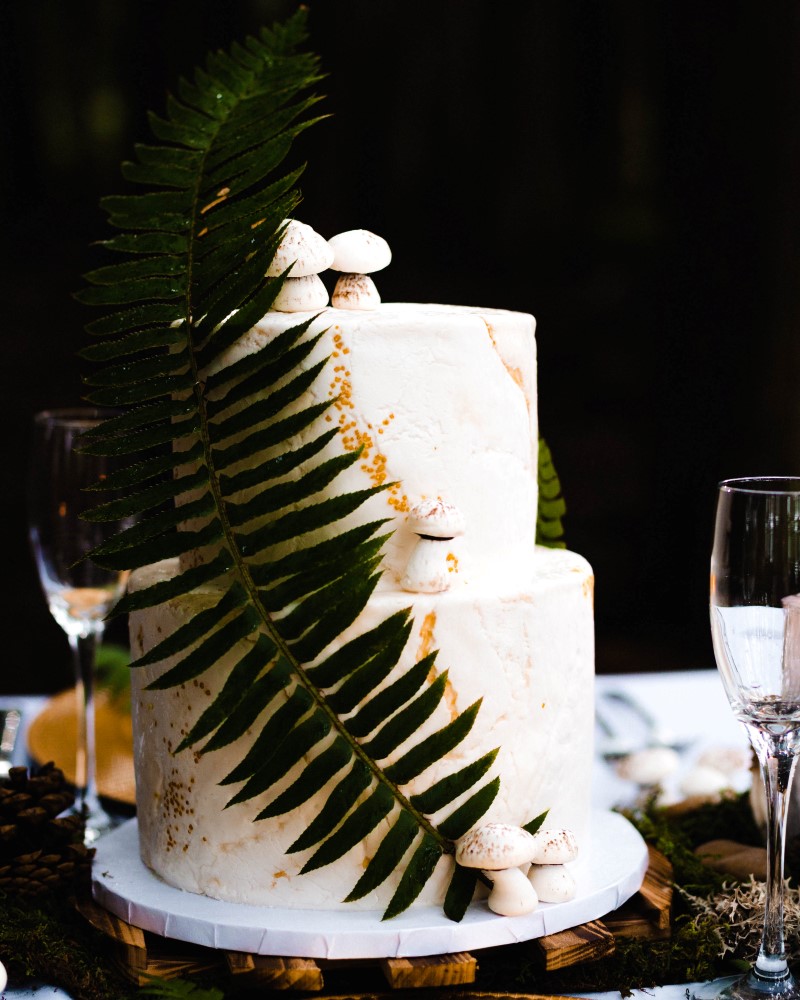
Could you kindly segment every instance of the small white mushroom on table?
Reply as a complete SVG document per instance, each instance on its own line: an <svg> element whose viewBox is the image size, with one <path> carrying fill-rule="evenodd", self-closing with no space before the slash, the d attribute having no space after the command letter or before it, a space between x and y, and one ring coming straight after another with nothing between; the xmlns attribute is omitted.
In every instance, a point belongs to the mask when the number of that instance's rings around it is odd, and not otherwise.
<svg viewBox="0 0 800 1000"><path fill-rule="evenodd" d="M449 544L455 538L464 534L465 526L463 515L453 504L440 499L426 499L414 504L409 510L407 524L411 531L419 536L408 562L401 584L404 590L421 593L435 593L447 590L451 585L457 562Z"/></svg>
<svg viewBox="0 0 800 1000"><path fill-rule="evenodd" d="M330 269L341 273L334 290L331 303L336 308L348 310L373 310L380 305L381 299L376 287L369 275L388 266L392 258L388 243L381 237L366 230L360 229L337 234L328 241L335 254Z"/></svg>
<svg viewBox="0 0 800 1000"><path fill-rule="evenodd" d="M275 255L266 273L266 277L279 277L291 264L291 269L271 307L273 311L288 312L313 311L327 307L329 297L328 292L319 274L330 267L333 260L334 253L328 242L310 226L295 220L285 220L286 228Z"/></svg>
<svg viewBox="0 0 800 1000"><path fill-rule="evenodd" d="M740 779L748 770L751 764L750 754L746 749L732 746L713 746L707 748L698 758L691 769L685 774L680 784L681 793L689 798L700 797L710 801L718 801L725 791L735 791Z"/></svg>
<svg viewBox="0 0 800 1000"><path fill-rule="evenodd" d="M499 916L519 916L532 912L538 905L537 893L520 866L526 865L530 861L535 844L534 837L522 828L505 824L494 823L479 827L469 832L457 843L455 861L463 867L480 869L492 883L492 889L487 901L489 908Z"/></svg>
<svg viewBox="0 0 800 1000"><path fill-rule="evenodd" d="M636 751L621 759L617 764L616 769L619 776L624 779L644 787L654 787L660 785L665 778L677 771L680 765L680 757L674 749L664 746L651 746Z"/></svg>

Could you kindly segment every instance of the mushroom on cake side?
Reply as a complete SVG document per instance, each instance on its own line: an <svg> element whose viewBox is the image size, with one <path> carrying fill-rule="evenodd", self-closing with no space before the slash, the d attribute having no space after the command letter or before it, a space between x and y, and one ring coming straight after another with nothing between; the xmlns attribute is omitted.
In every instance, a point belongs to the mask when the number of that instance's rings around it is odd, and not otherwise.
<svg viewBox="0 0 800 1000"><path fill-rule="evenodd" d="M455 861L463 867L478 868L493 884L487 903L492 912L505 916L519 916L532 912L540 903L563 903L575 897L577 890L575 879L565 866L578 857L578 844L572 831L565 829L539 831L532 835L523 828L499 823L492 823L473 829L456 844Z"/></svg>
<svg viewBox="0 0 800 1000"><path fill-rule="evenodd" d="M530 860L535 844L533 836L520 827L497 823L490 823L472 830L459 841L456 847L455 861L463 867L480 869L493 884L487 903L492 911L503 916L519 916L535 911L539 901L536 891L520 866L526 865Z"/></svg>
<svg viewBox="0 0 800 1000"><path fill-rule="evenodd" d="M565 866L576 859L578 855L578 847L576 839L572 831L565 829L539 830L534 836L535 845L528 877L542 902L557 903L569 901L576 895L577 887L574 877Z"/></svg>
<svg viewBox="0 0 800 1000"><path fill-rule="evenodd" d="M435 593L445 591L451 586L457 566L457 560L449 543L455 538L464 534L465 526L463 515L452 503L439 499L426 499L418 502L410 508L407 519L407 526L419 537L409 558L401 583L403 590L421 593Z"/></svg>

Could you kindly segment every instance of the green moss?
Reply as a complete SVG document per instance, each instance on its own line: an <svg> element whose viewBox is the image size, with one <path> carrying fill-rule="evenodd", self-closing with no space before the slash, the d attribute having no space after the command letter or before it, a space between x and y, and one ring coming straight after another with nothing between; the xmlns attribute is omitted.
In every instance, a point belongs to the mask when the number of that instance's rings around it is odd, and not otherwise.
<svg viewBox="0 0 800 1000"><path fill-rule="evenodd" d="M0 923L0 950L12 984L22 984L27 978L61 986L76 1000L108 1000L112 997L124 1000L137 995L132 986L115 973L112 965L108 941L79 917L68 901L58 896L50 896L41 901L21 903L7 898L2 900L3 919Z"/></svg>
<svg viewBox="0 0 800 1000"><path fill-rule="evenodd" d="M715 804L705 804L690 812L675 816L670 810L658 807L652 800L640 809L624 813L645 839L669 859L673 866L675 883L698 895L707 895L720 889L725 877L703 865L694 853L696 846L714 839L727 839L750 845L764 845L763 837L754 823L746 794L730 796Z"/></svg>
<svg viewBox="0 0 800 1000"><path fill-rule="evenodd" d="M684 896L674 893L672 937L662 941L617 940L616 951L607 958L547 974L542 968L533 942L476 952L479 964L477 989L510 992L571 993L613 990L623 993L660 984L699 981L742 970L741 962L718 959L722 939L729 940L728 929L712 916L695 917ZM115 972L112 944L86 924L65 899L46 897L31 904L7 898L2 901L4 917L0 924L0 951L15 983L31 977L62 986L77 1000L128 1000L145 995ZM678 817L650 802L627 816L644 838L672 861L676 883L698 896L708 896L719 891L725 878L702 865L692 852L699 843L721 837L759 845L763 840L754 825L745 796L736 796L716 805L706 806ZM150 997L183 997L212 1000L222 997L220 984L229 998L240 995L233 984L221 983L217 974L185 981L153 981ZM343 992L352 991L362 970L353 968L325 976ZM790 854L800 858L797 842L790 844ZM383 989L371 979L369 990Z"/></svg>
<svg viewBox="0 0 800 1000"><path fill-rule="evenodd" d="M12 985L21 985L29 979L61 987L75 1000L133 1000L144 996L170 998L186 997L192 1000L223 1000L224 992L205 982L167 981L154 977L149 985L140 989L122 976L114 962L114 945L108 938L96 931L79 915L70 901L60 896L52 895L33 901L20 902L7 897L0 897L3 917L0 921L0 951Z"/></svg>
<svg viewBox="0 0 800 1000"><path fill-rule="evenodd" d="M732 964L724 966L717 959L720 947L719 929L713 917L696 924L684 917L674 929L672 937L663 941L619 940L614 953L606 958L553 972L545 972L538 961L533 943L525 943L478 953L480 973L478 983L482 990L555 993L619 991L624 995L632 989L652 987L659 984L700 981L736 970Z"/></svg>

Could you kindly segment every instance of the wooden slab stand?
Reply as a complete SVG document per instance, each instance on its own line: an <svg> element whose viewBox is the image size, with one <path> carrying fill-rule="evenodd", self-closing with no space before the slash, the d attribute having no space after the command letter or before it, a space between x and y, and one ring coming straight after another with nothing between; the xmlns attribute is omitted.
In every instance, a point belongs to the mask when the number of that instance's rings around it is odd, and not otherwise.
<svg viewBox="0 0 800 1000"><path fill-rule="evenodd" d="M231 951L222 952L160 937L128 924L90 900L82 900L75 905L89 923L115 943L118 966L127 978L139 985L145 985L150 977L175 978L212 970L224 962L231 979L244 985L279 990L318 992L324 988L324 971L366 965L379 966L390 989L461 986L475 983L480 958L468 952L413 958L388 958L371 962L263 956ZM650 863L642 887L627 903L603 918L529 942L545 972L597 960L613 953L618 938L632 937L653 940L669 937L672 890L672 868L667 859L650 847ZM470 993L470 998L491 997L498 994ZM526 1000L536 1000L536 994L518 994ZM502 993L504 1000L513 1000L514 994ZM364 999L379 994L363 994Z"/></svg>

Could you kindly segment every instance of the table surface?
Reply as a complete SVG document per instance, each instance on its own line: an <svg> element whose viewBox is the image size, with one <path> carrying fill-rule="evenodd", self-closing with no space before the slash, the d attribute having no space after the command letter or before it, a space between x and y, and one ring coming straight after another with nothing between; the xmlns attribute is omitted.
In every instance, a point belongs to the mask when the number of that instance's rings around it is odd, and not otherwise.
<svg viewBox="0 0 800 1000"><path fill-rule="evenodd" d="M682 755L680 767L665 784L665 796L680 799L680 784L705 750L719 746L747 748L748 743L744 727L733 718L716 670L597 676L596 683L598 709L611 725L629 733L637 728L636 720L605 696L609 692L620 691L634 698L661 724L669 727L675 736L691 743ZM611 767L599 758L595 759L592 786L594 807L607 809L631 803L638 791L632 784L619 778ZM0 697L0 708L17 707L23 712L21 734L15 754L15 763L26 764L25 730L45 702L39 697ZM51 986L32 986L25 989L9 989L2 995L5 1000L21 1000L31 997L54 1000L69 1000L68 994ZM690 989L695 984L667 985L655 990L635 991L634 996L646 1000L685 1000L687 985ZM582 994L600 999L617 998L619 994ZM746 788L747 774L740 775L740 788Z"/></svg>

